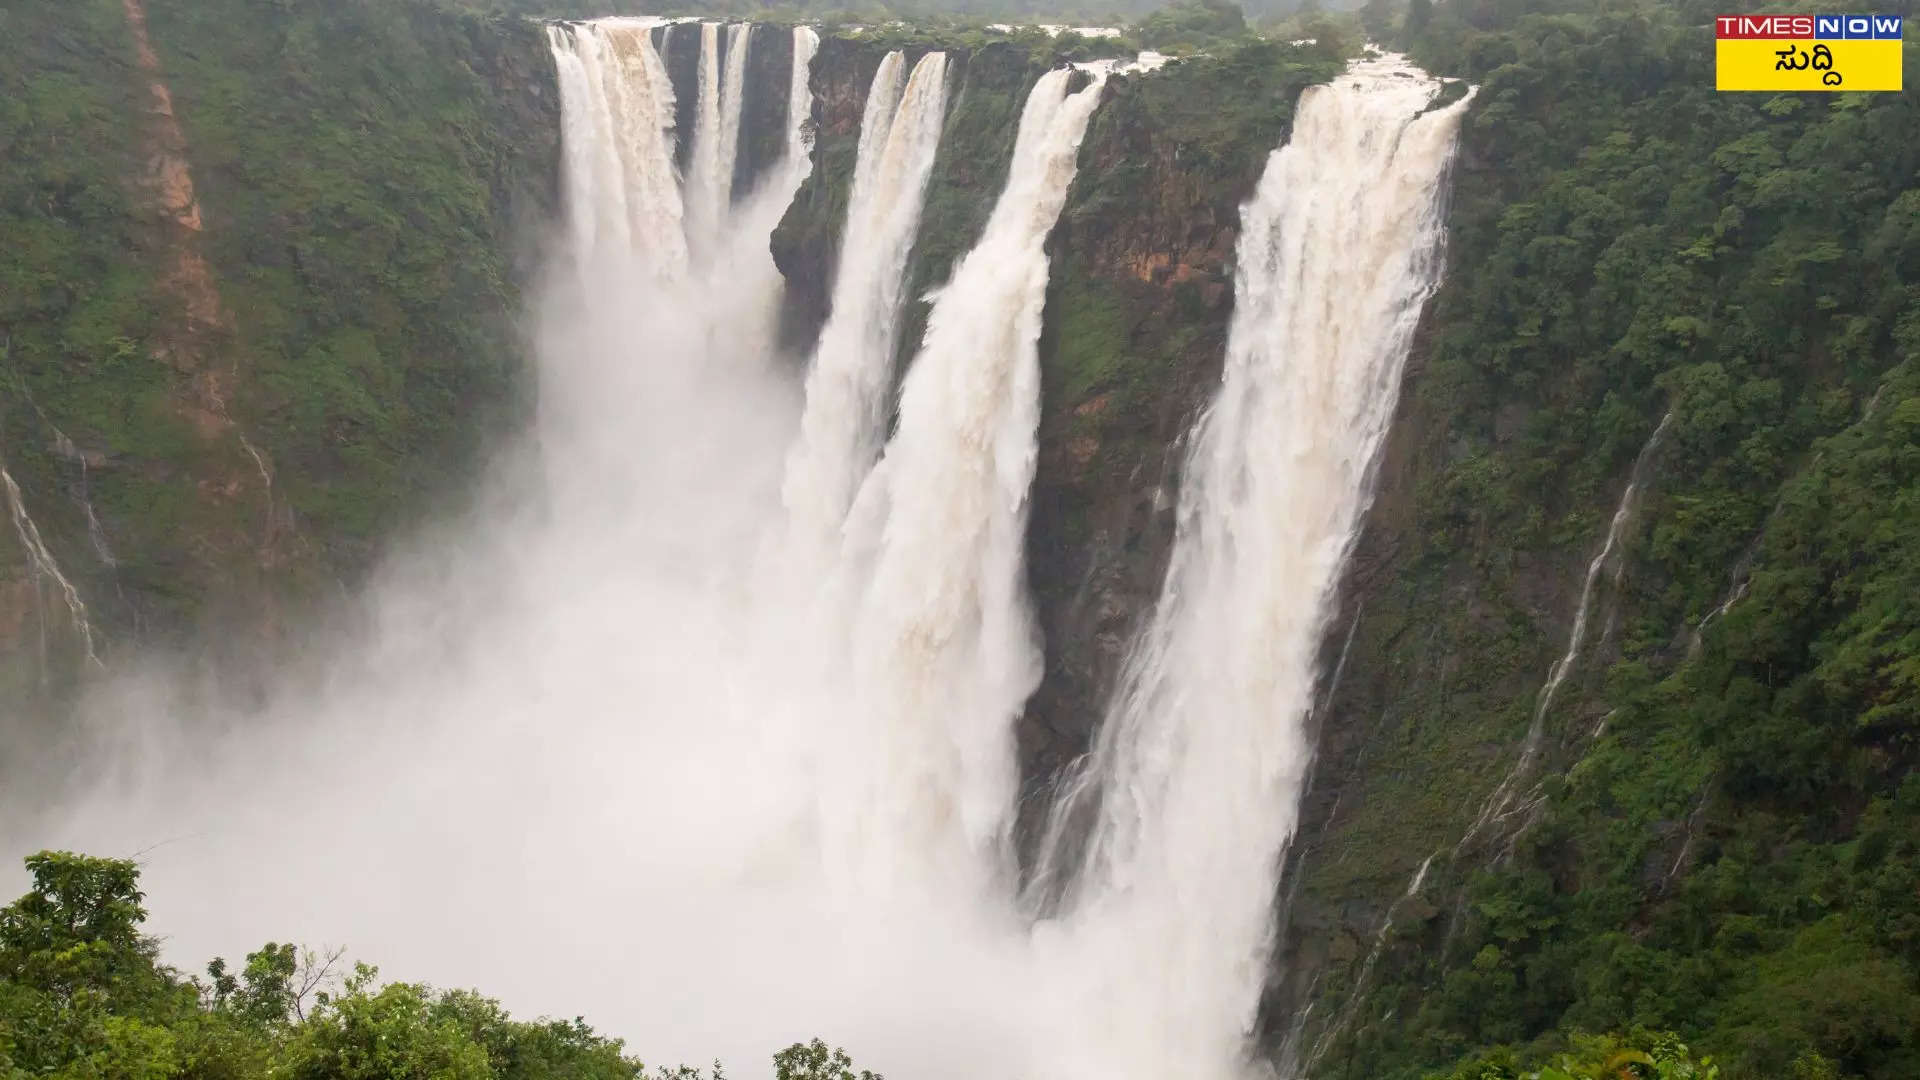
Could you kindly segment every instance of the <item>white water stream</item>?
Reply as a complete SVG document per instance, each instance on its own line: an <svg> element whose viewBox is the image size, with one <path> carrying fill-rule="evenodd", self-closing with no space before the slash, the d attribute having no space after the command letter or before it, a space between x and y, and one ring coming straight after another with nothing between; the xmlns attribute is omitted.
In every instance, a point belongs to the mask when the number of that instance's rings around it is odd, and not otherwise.
<svg viewBox="0 0 1920 1080"><path fill-rule="evenodd" d="M791 521L789 544L802 574L827 566L855 492L878 454L885 421L886 392L891 386L907 262L917 231L923 199L944 122L948 58L941 52L925 53L903 83L904 58L898 51L887 54L876 71L865 107L847 219L828 317L808 372L800 435L788 460L782 497Z"/></svg>

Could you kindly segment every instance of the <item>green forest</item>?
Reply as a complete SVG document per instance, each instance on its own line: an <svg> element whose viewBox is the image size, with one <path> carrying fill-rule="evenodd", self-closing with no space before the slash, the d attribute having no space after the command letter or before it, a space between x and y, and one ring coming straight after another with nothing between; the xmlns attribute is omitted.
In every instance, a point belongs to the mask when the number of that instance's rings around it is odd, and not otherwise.
<svg viewBox="0 0 1920 1080"><path fill-rule="evenodd" d="M1404 912L1356 1024L1320 1067L1329 1077L1414 1077L1458 1054L1456 1077L1505 1076L1566 1046L1575 1032L1670 1030L1714 1057L1727 1077L1835 1078L1920 1076L1920 788L1915 659L1920 629L1920 99L1908 94L1715 94L1709 8L1703 6L1413 2L1400 33L1417 59L1480 85L1463 130L1446 282L1430 313L1425 368L1411 394L1433 451L1412 508L1392 618L1453 635L1473 674L1448 686L1389 685L1411 723L1393 742L1420 766L1373 789L1402 819L1367 834L1377 858L1398 844L1403 867L1439 846L1453 879ZM1523 730L1553 640L1534 645L1519 597L1540 558L1591 552L1626 473L1666 417L1617 585L1608 661L1561 692L1566 723L1527 812L1463 851L1403 816L1410 801L1465 831L1456 791L1467 776L1494 785L1476 743ZM1479 620L1443 598L1465 581L1507 610Z"/></svg>

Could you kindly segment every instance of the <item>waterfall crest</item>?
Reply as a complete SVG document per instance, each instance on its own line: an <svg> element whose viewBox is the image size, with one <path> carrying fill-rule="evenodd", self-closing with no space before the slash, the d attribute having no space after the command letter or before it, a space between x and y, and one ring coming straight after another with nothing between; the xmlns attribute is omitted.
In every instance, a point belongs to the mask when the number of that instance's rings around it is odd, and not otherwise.
<svg viewBox="0 0 1920 1080"><path fill-rule="evenodd" d="M878 453L901 310L903 280L944 120L948 62L944 53L930 51L919 60L902 88L903 55L896 51L886 55L875 74L864 112L848 213L828 319L822 331L806 381L800 437L789 457L782 498L792 522L791 542L806 564L817 567L828 559L859 483Z"/></svg>
<svg viewBox="0 0 1920 1080"><path fill-rule="evenodd" d="M673 163L674 92L649 33L659 19L627 18L551 25L547 29L558 72L563 114L568 213L577 261L586 275L596 260L640 261L665 280L677 277L686 269L687 247L682 228L683 205Z"/></svg>
<svg viewBox="0 0 1920 1080"><path fill-rule="evenodd" d="M1370 494L1370 473L1397 401L1401 370L1423 304L1439 281L1443 182L1464 102L1422 115L1441 85L1397 56L1357 62L1334 83L1303 92L1289 144L1273 154L1244 215L1235 275L1236 303L1220 390L1197 426L1184 470L1175 544L1159 604L1131 654L1093 751L1064 789L1040 858L1039 886L1065 890L1057 911L1075 931L1101 941L1082 954L1099 957L1107 1020L1100 1030L1125 1059L1200 1075L1229 1075L1244 1054L1268 960L1277 877L1311 754L1305 723L1334 590ZM1068 822L1092 820L1083 853L1075 858Z"/></svg>

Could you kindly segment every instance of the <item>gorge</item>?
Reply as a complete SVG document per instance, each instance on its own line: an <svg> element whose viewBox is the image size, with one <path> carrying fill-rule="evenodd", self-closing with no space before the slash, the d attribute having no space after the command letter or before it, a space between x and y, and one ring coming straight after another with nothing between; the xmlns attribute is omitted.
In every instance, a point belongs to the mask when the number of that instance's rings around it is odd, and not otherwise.
<svg viewBox="0 0 1920 1080"><path fill-rule="evenodd" d="M397 978L490 988L518 1013L585 1014L654 1060L749 1060L817 1031L888 1074L1416 1076L1494 1043L1553 1050L1562 1030L1680 1029L1757 1077L1813 1054L1855 1076L1900 1076L1912 947L1901 914L1912 843L1898 530L1858 507L1870 475L1885 514L1905 513L1915 340L1911 105L1726 106L1691 148L1672 117L1699 105L1701 55L1628 19L1405 31L1406 55L1249 39L1155 67L1066 36L637 17L552 22L363 3L291 13L151 2L155 59L123 88L56 70L3 131L32 161L65 161L37 118L62 109L128 177L138 176L141 79L168 79L229 324L168 323L176 246L136 185L17 172L6 183L59 194L57 213L8 195L9 228L32 240L8 269L3 590L7 848L138 856L167 960L185 967L268 940L344 942ZM1884 1021L1859 1036L1779 1025L1759 993L1829 969L1803 953L1872 972L1876 1005L1832 991L1828 1015ZM68 22L7 15L55 58L123 50L113 4ZM264 152L303 115L359 117L302 143L288 184ZM1761 898L1836 863L1853 883L1816 910ZM1787 200L1778 169L1856 193L1838 207ZM63 235L121 229L137 273ZM1710 889L1748 937L1731 946L1698 913ZM269 41L273 75L229 70ZM1551 87L1549 55L1593 74Z"/></svg>

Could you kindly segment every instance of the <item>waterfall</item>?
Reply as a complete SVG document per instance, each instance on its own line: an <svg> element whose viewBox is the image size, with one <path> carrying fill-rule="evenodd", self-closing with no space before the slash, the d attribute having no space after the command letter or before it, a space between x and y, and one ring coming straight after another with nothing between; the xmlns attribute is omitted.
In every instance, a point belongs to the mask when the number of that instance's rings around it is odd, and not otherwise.
<svg viewBox="0 0 1920 1080"><path fill-rule="evenodd" d="M664 66L651 41L650 30L659 20L632 18L548 26L548 35L558 74L561 96L568 214L577 260L584 276L596 261L638 259L663 279L676 277L685 270L687 255L681 196L676 182L670 138L674 120L674 94Z"/></svg>
<svg viewBox="0 0 1920 1080"><path fill-rule="evenodd" d="M903 280L944 119L947 57L935 51L920 58L902 89L903 56L890 51L876 71L865 107L848 213L829 313L807 375L800 434L788 461L782 496L792 522L792 544L816 566L836 544L840 528L860 481L878 453L901 306Z"/></svg>
<svg viewBox="0 0 1920 1080"><path fill-rule="evenodd" d="M998 869L1017 785L1011 725L1041 675L1039 650L1026 599L1022 556L1039 416L1038 341L1048 278L1044 243L1065 202L1081 139L1105 84L1104 72L1070 95L1071 69L1043 74L1026 99L1006 184L978 240L937 293L924 338L901 389L898 428L857 498L866 535L850 536L848 550L866 584L853 633L854 678L869 724L857 737L890 764L868 774L871 793L857 801L856 812L895 822L896 841L918 858Z"/></svg>
<svg viewBox="0 0 1920 1080"><path fill-rule="evenodd" d="M690 170L686 179L687 223L690 244L698 254L716 244L730 208L744 98L745 71L751 39L752 23L726 24L724 75L721 70L720 23L700 23L701 38L697 82L697 98Z"/></svg>
<svg viewBox="0 0 1920 1080"><path fill-rule="evenodd" d="M719 23L701 22L700 27L700 46L696 80L695 126L689 166L685 184L687 210L686 223L690 237L706 237L717 227L724 199L720 172L723 153L720 136L723 127L719 59Z"/></svg>
<svg viewBox="0 0 1920 1080"><path fill-rule="evenodd" d="M1070 881L1055 911L1071 934L1095 939L1081 953L1103 959L1086 978L1105 1003L1099 1038L1131 1072L1231 1075L1242 1059L1268 962L1276 881L1311 753L1303 723L1312 703L1314 660L1331 612L1335 585L1370 496L1371 471L1396 403L1402 367L1420 311L1439 278L1444 180L1464 102L1424 113L1441 86L1399 56L1358 61L1339 79L1301 94L1291 141L1273 155L1244 214L1235 275L1236 303L1221 386L1194 434L1179 499L1177 537L1159 604L1129 658L1093 751L1061 792L1038 871L1039 887ZM1067 820L1092 818L1083 855L1069 851Z"/></svg>
<svg viewBox="0 0 1920 1080"><path fill-rule="evenodd" d="M813 102L809 81L810 66L818 48L819 38L815 31L805 26L795 26L792 31L792 66L790 79L787 134L785 148L786 166L784 173L788 190L782 204L791 200L793 192L811 171L812 134L809 127Z"/></svg>
<svg viewBox="0 0 1920 1080"><path fill-rule="evenodd" d="M725 68L722 87L718 164L715 177L716 201L723 211L730 205L738 157L738 147L745 93L745 78L753 27L749 22L728 25Z"/></svg>

